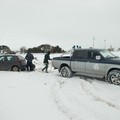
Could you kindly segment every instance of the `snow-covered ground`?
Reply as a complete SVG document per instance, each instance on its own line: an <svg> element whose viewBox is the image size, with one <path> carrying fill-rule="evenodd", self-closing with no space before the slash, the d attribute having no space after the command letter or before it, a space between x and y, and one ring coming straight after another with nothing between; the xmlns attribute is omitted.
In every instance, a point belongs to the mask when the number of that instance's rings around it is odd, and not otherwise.
<svg viewBox="0 0 120 120"><path fill-rule="evenodd" d="M32 72L7 72L1 71L0 74L0 120L120 120L120 86L115 85L107 83L107 82L95 79L86 78L78 76L74 76L71 78L62 78L59 74L57 70L54 70L50 63L49 69L49 73L41 72L43 65L42 61L43 61L44 54L33 54L37 59L33 61L36 65L36 70ZM51 58L59 55L51 54ZM115 53L120 56L118 52Z"/></svg>

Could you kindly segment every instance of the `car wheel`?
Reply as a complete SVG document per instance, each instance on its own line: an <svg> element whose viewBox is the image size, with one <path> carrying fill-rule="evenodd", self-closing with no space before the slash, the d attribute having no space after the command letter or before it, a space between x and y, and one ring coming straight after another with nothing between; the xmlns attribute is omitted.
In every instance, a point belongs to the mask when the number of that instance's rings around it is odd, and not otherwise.
<svg viewBox="0 0 120 120"><path fill-rule="evenodd" d="M120 83L120 70L113 70L109 72L107 77L108 81L109 81L114 84L117 85L119 85Z"/></svg>
<svg viewBox="0 0 120 120"><path fill-rule="evenodd" d="M12 69L12 71L19 71L19 67L15 66L13 66Z"/></svg>
<svg viewBox="0 0 120 120"><path fill-rule="evenodd" d="M65 66L61 68L60 73L62 77L66 77L70 78L72 76L72 72L70 68L66 66Z"/></svg>

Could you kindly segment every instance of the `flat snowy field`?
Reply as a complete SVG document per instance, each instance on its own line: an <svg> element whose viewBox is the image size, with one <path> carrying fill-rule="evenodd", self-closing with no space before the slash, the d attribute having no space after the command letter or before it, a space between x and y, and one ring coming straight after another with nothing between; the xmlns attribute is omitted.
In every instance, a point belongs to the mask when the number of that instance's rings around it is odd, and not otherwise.
<svg viewBox="0 0 120 120"><path fill-rule="evenodd" d="M82 77L80 76L74 76L71 78L62 78L59 74L57 70L54 70L50 63L49 69L49 73L42 72L41 70L43 66L43 60L44 54L33 54L38 59L33 61L36 65L36 70L32 72L9 72L1 71L0 74L0 120L120 120L120 86L114 85L101 80ZM59 54L50 54L51 58ZM120 56L120 53L116 52L116 55Z"/></svg>

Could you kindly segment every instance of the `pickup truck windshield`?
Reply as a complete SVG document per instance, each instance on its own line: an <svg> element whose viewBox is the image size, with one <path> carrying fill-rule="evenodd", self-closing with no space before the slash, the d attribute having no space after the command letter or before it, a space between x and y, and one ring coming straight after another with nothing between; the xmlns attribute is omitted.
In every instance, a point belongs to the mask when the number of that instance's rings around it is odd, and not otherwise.
<svg viewBox="0 0 120 120"><path fill-rule="evenodd" d="M116 56L107 50L101 50L100 52L103 57L106 58L115 58Z"/></svg>

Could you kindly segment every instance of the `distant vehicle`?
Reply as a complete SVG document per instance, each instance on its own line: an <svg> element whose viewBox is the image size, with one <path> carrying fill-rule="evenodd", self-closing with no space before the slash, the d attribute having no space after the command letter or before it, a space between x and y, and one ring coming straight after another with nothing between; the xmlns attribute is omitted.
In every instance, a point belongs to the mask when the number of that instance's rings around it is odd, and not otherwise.
<svg viewBox="0 0 120 120"><path fill-rule="evenodd" d="M116 85L119 85L120 83L120 58L114 55L110 52L108 50L102 49L95 49L89 48L91 49L76 49L72 51L71 52L69 55L67 54L60 57L54 57L52 61L53 67L56 69L58 69L61 75L61 76L66 77L70 77L74 74L76 73L81 75L93 77L98 78L104 78L105 80L110 82Z"/></svg>
<svg viewBox="0 0 120 120"><path fill-rule="evenodd" d="M21 71L26 70L26 62L25 58L19 55L11 54L4 54L0 55L0 70L3 71Z"/></svg>

